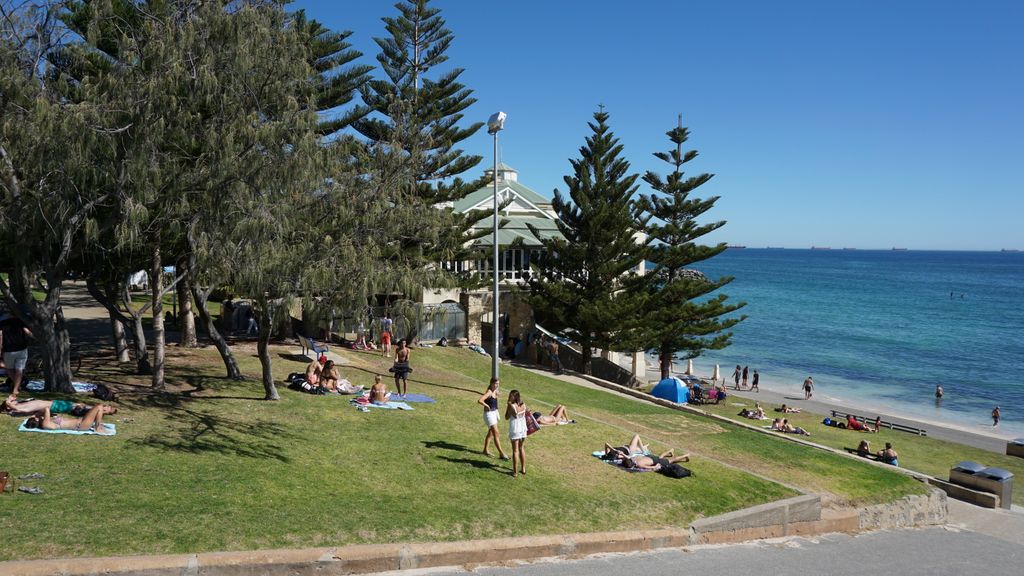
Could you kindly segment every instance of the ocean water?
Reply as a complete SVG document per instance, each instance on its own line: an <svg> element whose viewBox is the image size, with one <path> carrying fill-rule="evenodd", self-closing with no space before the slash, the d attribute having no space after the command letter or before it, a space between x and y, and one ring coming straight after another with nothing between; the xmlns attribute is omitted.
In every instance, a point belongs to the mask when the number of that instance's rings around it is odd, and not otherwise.
<svg viewBox="0 0 1024 576"><path fill-rule="evenodd" d="M800 395L801 383L809 374L815 378L815 396L993 431L990 410L999 405L1003 416L996 433L1024 436L1024 253L978 252L762 249L730 249L697 267L712 277L731 275L736 279L721 290L733 300L748 302L742 312L749 317L734 328L733 344L725 350L708 352L693 361L698 375L710 375L716 362L729 382L736 364L759 370L763 384ZM939 403L934 395L936 384L942 384L945 396Z"/></svg>

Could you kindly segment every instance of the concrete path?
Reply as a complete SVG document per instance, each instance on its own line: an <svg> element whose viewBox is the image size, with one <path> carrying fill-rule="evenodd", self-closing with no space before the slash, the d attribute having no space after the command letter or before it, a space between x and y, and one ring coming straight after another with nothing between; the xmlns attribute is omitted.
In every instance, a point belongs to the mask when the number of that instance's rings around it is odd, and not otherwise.
<svg viewBox="0 0 1024 576"><path fill-rule="evenodd" d="M811 539L801 538L786 538L740 545L695 547L643 553L605 555L575 560L556 560L509 567L481 567L471 570L461 568L395 572L388 574L450 576L470 573L491 576L596 576L632 574L647 576L675 576L681 574L748 576L780 575L785 576L862 576L869 574L908 576L1019 576L1024 564L1024 548L985 535L940 528L918 530L882 531L852 537L838 534Z"/></svg>

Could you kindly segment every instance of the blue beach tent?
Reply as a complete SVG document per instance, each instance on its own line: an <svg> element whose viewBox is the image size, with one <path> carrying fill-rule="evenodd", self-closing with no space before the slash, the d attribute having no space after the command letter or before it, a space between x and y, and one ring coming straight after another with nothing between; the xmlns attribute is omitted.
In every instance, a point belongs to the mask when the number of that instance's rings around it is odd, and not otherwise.
<svg viewBox="0 0 1024 576"><path fill-rule="evenodd" d="M662 380L652 389L651 394L656 397L679 403L687 403L689 399L689 390L685 384L679 379L675 377L670 377Z"/></svg>

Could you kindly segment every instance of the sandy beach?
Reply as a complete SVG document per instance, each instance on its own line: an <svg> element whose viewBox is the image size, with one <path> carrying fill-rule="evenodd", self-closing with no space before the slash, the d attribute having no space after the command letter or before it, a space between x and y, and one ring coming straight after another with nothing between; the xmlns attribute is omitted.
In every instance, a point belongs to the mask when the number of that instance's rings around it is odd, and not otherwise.
<svg viewBox="0 0 1024 576"><path fill-rule="evenodd" d="M730 372L726 375L723 370L722 376L726 378L727 389L730 395L727 401L738 405L758 400L767 408L786 404L813 413L828 415L834 410L852 413L872 419L878 416L887 421L925 430L929 437L963 444L1004 454L1007 441L1024 435L996 427L979 425L973 426L938 418L929 418L897 410L891 407L874 405L869 401L837 397L829 390L816 386L811 400L805 400L801 382L785 383L773 381L762 376L759 381L760 392L749 392L749 386L746 390L734 391ZM656 370L648 370L646 380L653 382L659 381L660 373ZM710 374L704 374L699 368L695 370L697 376L710 379Z"/></svg>

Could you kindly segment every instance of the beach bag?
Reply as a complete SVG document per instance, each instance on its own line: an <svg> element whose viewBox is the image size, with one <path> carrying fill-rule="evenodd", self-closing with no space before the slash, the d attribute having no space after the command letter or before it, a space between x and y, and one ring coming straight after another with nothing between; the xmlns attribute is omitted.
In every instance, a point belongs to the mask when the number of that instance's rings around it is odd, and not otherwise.
<svg viewBox="0 0 1024 576"><path fill-rule="evenodd" d="M531 412L527 411L525 414L526 427L527 431L527 436L531 435L536 432L540 430L540 426L534 416Z"/></svg>
<svg viewBox="0 0 1024 576"><path fill-rule="evenodd" d="M672 463L667 466L663 466L659 471L667 477L679 479L688 477L692 475L692 471L676 463Z"/></svg>
<svg viewBox="0 0 1024 576"><path fill-rule="evenodd" d="M832 419L827 417L823 419L822 423L827 426L834 426Z"/></svg>
<svg viewBox="0 0 1024 576"><path fill-rule="evenodd" d="M112 390L102 383L98 383L93 391L93 396L105 402L112 402L116 400L116 394Z"/></svg>

